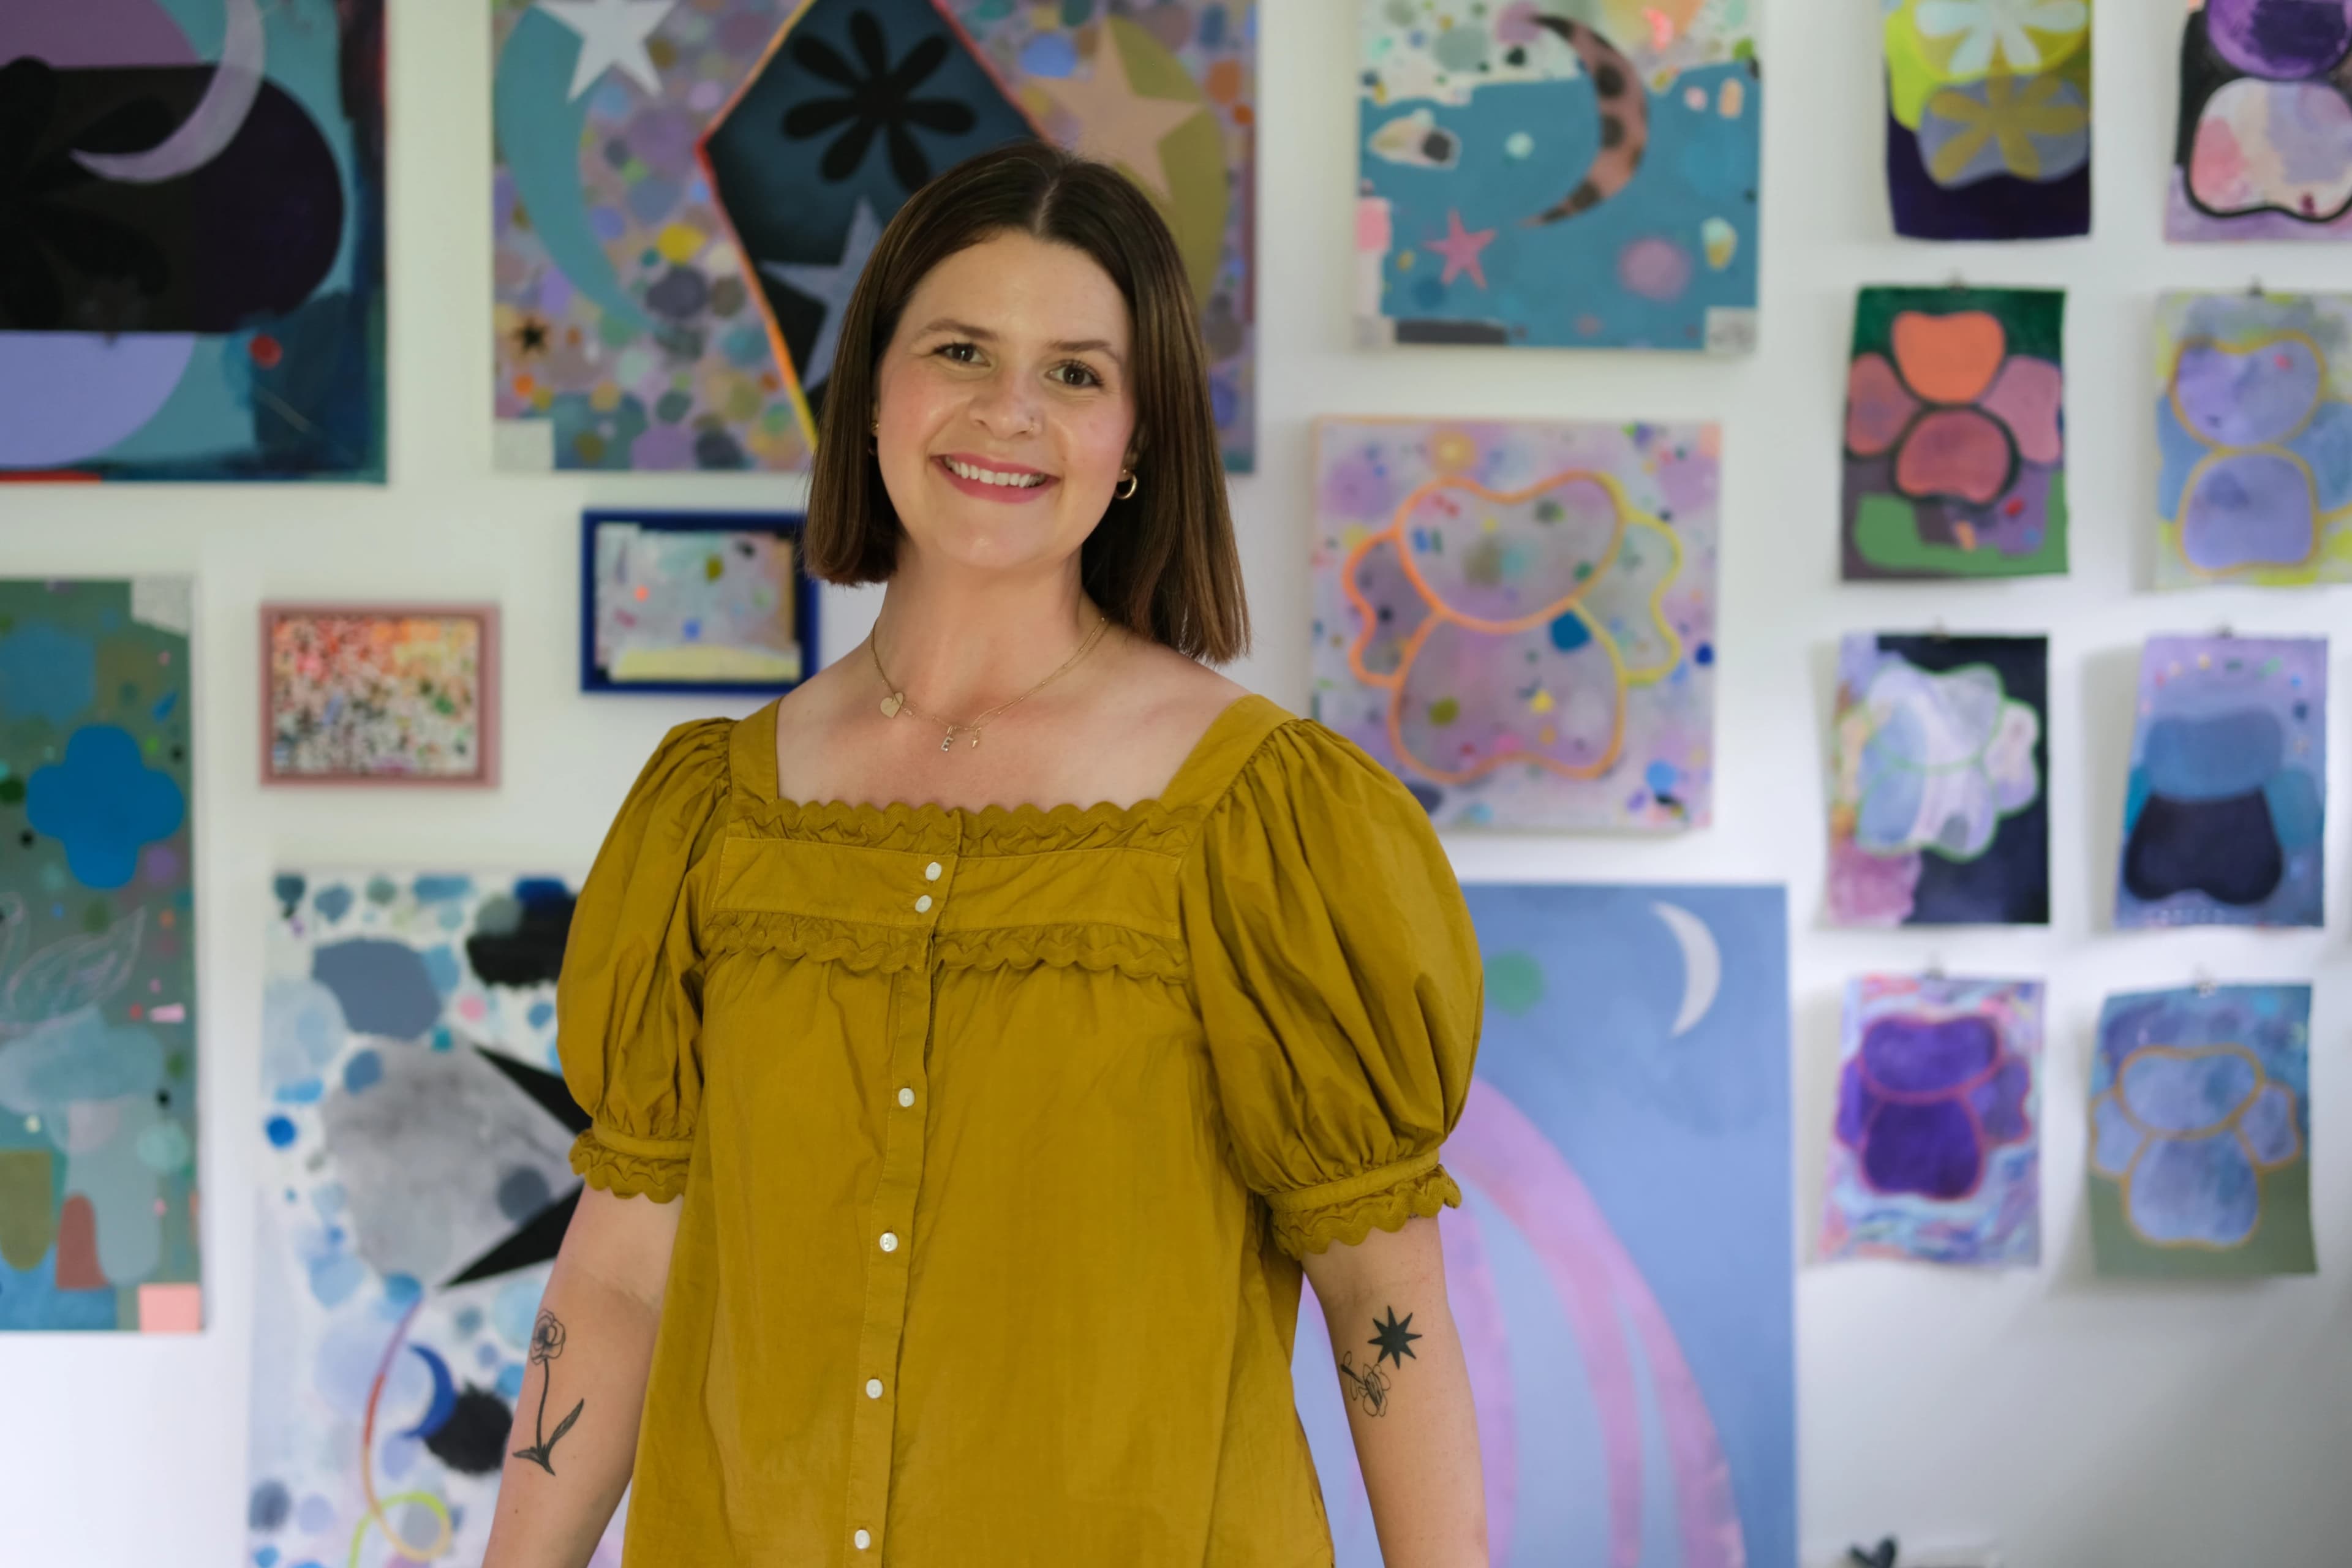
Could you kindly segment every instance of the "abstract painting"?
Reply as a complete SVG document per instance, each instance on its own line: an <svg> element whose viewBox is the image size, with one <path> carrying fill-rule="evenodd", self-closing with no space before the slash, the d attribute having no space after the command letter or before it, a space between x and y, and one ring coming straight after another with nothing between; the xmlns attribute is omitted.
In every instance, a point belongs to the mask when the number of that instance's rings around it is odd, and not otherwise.
<svg viewBox="0 0 2352 1568"><path fill-rule="evenodd" d="M2068 563L2063 355L2063 293L2056 290L1865 287L1858 297L1848 384L1841 531L1843 576L1846 581L2064 574Z"/></svg>
<svg viewBox="0 0 2352 1568"><path fill-rule="evenodd" d="M253 1563L383 1565L481 1563L547 1275L582 1191L567 1153L587 1120L565 1089L555 1053L554 989L575 897L563 881L484 875L278 875L266 958L249 1490L246 1503ZM617 1568L621 1529L616 1519L593 1563Z"/></svg>
<svg viewBox="0 0 2352 1568"><path fill-rule="evenodd" d="M1318 426L1318 515L1314 551L1314 715L1396 771L1440 826L1664 831L1706 826L1711 815L1719 430L1712 425L1442 423L1331 419Z"/></svg>
<svg viewBox="0 0 2352 1568"><path fill-rule="evenodd" d="M2209 985L2109 997L2103 1010L2091 1083L2089 1202L2095 1268L2101 1275L2147 1278L2231 1278L2314 1273L2316 1267L2311 1222L2309 1066L2310 986L2298 984Z"/></svg>
<svg viewBox="0 0 2352 1568"><path fill-rule="evenodd" d="M1484 1478L1488 1560L1497 1568L1607 1563L1622 1568L1796 1568L1794 1381L1785 895L1780 888L1525 886L1465 889L1486 963L1485 1020L1475 1075L1443 1157L1465 1200L1438 1215L1449 1300L1468 1366ZM1318 1466L1339 1568L1374 1568L1381 1560L1335 1371L1334 1336L1308 1290L1298 1314L1294 1374L1299 1410Z"/></svg>
<svg viewBox="0 0 2352 1568"><path fill-rule="evenodd" d="M583 519L583 689L593 691L681 692L775 692L789 689L817 668L818 584L797 568L803 520L799 514L591 512Z"/></svg>
<svg viewBox="0 0 2352 1568"><path fill-rule="evenodd" d="M2240 292L2166 294L2158 303L2157 362L2166 381L2155 408L2159 458L2157 584L2165 589L2223 583L2284 587L2352 581L2352 294L2287 295Z"/></svg>
<svg viewBox="0 0 2352 1568"><path fill-rule="evenodd" d="M1469 8L1435 0L1365 0L1358 8L1361 40L1356 249L1359 331L1368 343L1451 343L1748 353L1756 335L1762 97L1755 0L1598 0L1570 7L1521 1Z"/></svg>
<svg viewBox="0 0 2352 1568"><path fill-rule="evenodd" d="M1816 1254L1822 1259L1891 1258L1995 1268L2031 1268L2040 1258L2038 1110L2043 990L2041 982L1878 975L1849 982L1823 1219Z"/></svg>
<svg viewBox="0 0 2352 1568"><path fill-rule="evenodd" d="M2343 0L2191 0L2182 42L2179 125L2167 216L2167 237L2183 241L2352 240L2352 5Z"/></svg>
<svg viewBox="0 0 2352 1568"><path fill-rule="evenodd" d="M197 1217L197 1024L191 795L190 583L162 579L0 583L0 825L8 850L0 863L0 1329L195 1332L204 1320Z"/></svg>
<svg viewBox="0 0 2352 1568"><path fill-rule="evenodd" d="M1881 0L1888 99L1885 163L1894 228L1900 237L1931 240L2021 240L2087 235L2091 224L2092 10L2090 0Z"/></svg>
<svg viewBox="0 0 2352 1568"><path fill-rule="evenodd" d="M2324 923L2324 839L2326 759L2327 640L2168 637L2149 639L2144 651L2125 820L2116 924L2124 929L2198 924L2317 927Z"/></svg>
<svg viewBox="0 0 2352 1568"><path fill-rule="evenodd" d="M262 781L266 784L364 783L493 786L497 781L498 688L498 611L490 605L269 605L262 607Z"/></svg>
<svg viewBox="0 0 2352 1568"><path fill-rule="evenodd" d="M2048 923L2047 639L2037 637L1862 635L1848 636L1841 645L1834 731L1827 901L1829 923L1840 927Z"/></svg>
<svg viewBox="0 0 2352 1568"><path fill-rule="evenodd" d="M797 469L807 466L848 300L884 227L914 189L963 159L1012 141L1043 137L1113 163L1150 194L1176 236L1209 350L1212 396L1229 468L1245 471L1254 462L1255 10L1250 0L1168 0L1147 6L1084 0L1041 5L983 0L494 0L495 411L501 466L528 468Z"/></svg>
<svg viewBox="0 0 2352 1568"><path fill-rule="evenodd" d="M19 0L0 9L0 175L12 186L0 228L0 479L215 480L383 479L385 458L384 0Z"/></svg>

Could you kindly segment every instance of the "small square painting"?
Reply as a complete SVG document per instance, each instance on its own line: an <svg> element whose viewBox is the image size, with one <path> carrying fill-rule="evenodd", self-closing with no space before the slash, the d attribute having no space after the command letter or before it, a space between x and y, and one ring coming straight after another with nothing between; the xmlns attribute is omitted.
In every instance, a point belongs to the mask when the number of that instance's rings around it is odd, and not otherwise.
<svg viewBox="0 0 2352 1568"><path fill-rule="evenodd" d="M268 784L361 783L488 786L497 783L498 610L489 605L270 605L262 610L263 783Z"/></svg>

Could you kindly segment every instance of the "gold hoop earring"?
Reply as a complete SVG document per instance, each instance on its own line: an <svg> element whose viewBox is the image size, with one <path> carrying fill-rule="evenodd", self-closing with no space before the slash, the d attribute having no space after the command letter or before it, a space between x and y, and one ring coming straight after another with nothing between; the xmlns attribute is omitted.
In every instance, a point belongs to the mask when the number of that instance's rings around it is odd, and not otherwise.
<svg viewBox="0 0 2352 1568"><path fill-rule="evenodd" d="M1135 496L1139 485L1139 479L1131 469L1123 473L1123 488L1116 489L1113 493L1116 500L1123 501L1130 500Z"/></svg>

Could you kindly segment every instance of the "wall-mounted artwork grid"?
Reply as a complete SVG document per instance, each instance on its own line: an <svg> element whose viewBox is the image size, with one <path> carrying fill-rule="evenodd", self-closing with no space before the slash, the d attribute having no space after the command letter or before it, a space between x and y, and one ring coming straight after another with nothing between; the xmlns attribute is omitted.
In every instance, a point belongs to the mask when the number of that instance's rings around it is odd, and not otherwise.
<svg viewBox="0 0 2352 1568"><path fill-rule="evenodd" d="M384 784L488 787L498 783L499 613L496 605L272 605L261 608L261 777L263 784Z"/></svg>
<svg viewBox="0 0 2352 1568"><path fill-rule="evenodd" d="M2189 0L2180 54L2179 115L2165 232L2173 240L2352 240L2352 8L2333 0Z"/></svg>
<svg viewBox="0 0 2352 1568"><path fill-rule="evenodd" d="M798 514L591 511L583 521L582 687L590 691L775 693L789 689L819 668L819 586L801 567L803 519Z"/></svg>

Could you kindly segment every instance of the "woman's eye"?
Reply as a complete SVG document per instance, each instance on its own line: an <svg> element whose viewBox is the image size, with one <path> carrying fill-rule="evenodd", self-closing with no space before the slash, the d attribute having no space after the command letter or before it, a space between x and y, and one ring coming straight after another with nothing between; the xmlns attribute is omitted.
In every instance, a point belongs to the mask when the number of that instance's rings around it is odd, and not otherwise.
<svg viewBox="0 0 2352 1568"><path fill-rule="evenodd" d="M1081 387L1101 385L1100 378L1088 367L1082 363L1073 362L1058 368L1056 374L1064 379L1065 384Z"/></svg>
<svg viewBox="0 0 2352 1568"><path fill-rule="evenodd" d="M977 358L978 353L976 345L968 342L952 342L943 345L936 353L956 363L971 363Z"/></svg>

